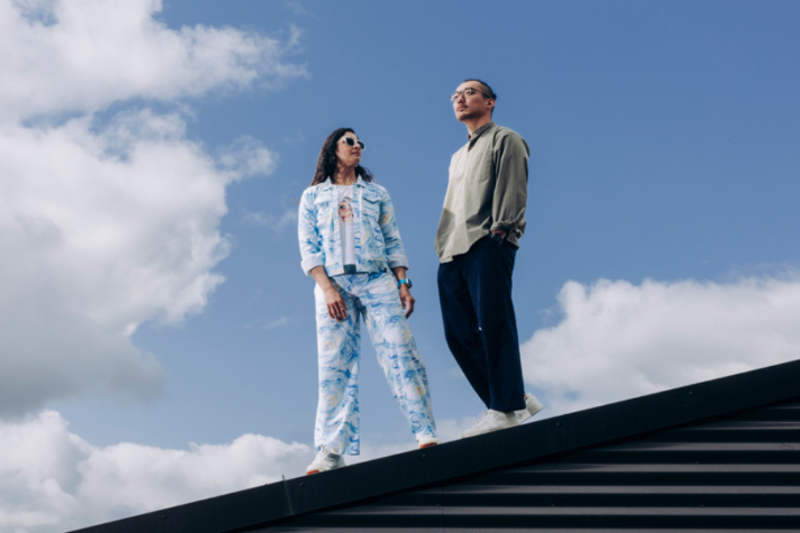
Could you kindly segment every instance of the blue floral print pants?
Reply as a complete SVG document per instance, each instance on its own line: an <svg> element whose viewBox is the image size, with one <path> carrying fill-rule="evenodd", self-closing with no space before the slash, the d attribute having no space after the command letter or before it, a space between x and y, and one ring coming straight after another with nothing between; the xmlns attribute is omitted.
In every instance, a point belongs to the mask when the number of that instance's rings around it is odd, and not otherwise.
<svg viewBox="0 0 800 533"><path fill-rule="evenodd" d="M317 286L315 290L319 375L319 398L315 430L315 446L319 448L323 446L332 453L355 455L360 454L358 384L360 357L360 326L359 315L363 317L378 360L398 405L409 421L414 435L436 435L432 406L424 364L418 352L401 303L396 282L388 272L334 276L332 280L344 299L347 307L347 318L339 322L329 316L322 290Z"/></svg>

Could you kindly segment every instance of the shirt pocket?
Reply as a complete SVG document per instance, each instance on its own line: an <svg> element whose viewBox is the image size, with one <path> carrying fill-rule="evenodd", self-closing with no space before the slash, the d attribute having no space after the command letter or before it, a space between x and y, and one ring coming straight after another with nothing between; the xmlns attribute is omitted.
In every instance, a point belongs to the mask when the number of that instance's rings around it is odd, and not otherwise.
<svg viewBox="0 0 800 533"><path fill-rule="evenodd" d="M466 179L469 183L476 184L481 184L481 186L487 186L489 182L493 181L495 173L495 164L493 160L493 154L487 150L483 152L474 154L473 158L469 163L470 170L466 174Z"/></svg>

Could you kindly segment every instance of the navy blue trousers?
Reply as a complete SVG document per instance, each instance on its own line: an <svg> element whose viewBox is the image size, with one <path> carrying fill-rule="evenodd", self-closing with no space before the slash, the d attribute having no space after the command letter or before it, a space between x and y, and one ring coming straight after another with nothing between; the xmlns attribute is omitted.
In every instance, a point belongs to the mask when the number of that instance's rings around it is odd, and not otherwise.
<svg viewBox="0 0 800 533"><path fill-rule="evenodd" d="M485 236L473 245L467 253L455 256L452 262L440 264L438 272L438 286L446 340L453 355L472 387L489 409L506 412L525 408L524 393L517 327L512 299L512 276L517 248L506 242L497 242Z"/></svg>

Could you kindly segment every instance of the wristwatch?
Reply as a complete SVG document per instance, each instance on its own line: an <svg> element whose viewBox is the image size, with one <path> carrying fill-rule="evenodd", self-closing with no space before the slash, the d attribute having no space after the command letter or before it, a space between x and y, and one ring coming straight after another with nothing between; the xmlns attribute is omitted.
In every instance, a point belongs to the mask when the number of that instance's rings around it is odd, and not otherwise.
<svg viewBox="0 0 800 533"><path fill-rule="evenodd" d="M414 286L409 278L405 278L403 279L402 279L397 282L398 286L398 290L403 284L406 284L410 290Z"/></svg>

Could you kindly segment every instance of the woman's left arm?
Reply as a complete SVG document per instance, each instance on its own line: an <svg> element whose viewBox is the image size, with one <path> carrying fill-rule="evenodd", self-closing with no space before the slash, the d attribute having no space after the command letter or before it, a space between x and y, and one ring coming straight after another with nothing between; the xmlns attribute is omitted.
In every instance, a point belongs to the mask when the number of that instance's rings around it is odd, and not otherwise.
<svg viewBox="0 0 800 533"><path fill-rule="evenodd" d="M395 215L393 206L389 193L384 191L384 197L381 202L381 210L379 220L380 228L384 236L385 250L388 263L397 281L405 279L408 267L408 263ZM401 302L406 311L405 315L407 319L413 313L415 301L407 284L403 284L398 289Z"/></svg>
<svg viewBox="0 0 800 533"><path fill-rule="evenodd" d="M399 295L404 310L406 310L405 317L408 319L414 310L415 300L411 294L408 284L403 284L399 286ZM397 281L407 278L407 269L403 267L397 267L392 270Z"/></svg>
<svg viewBox="0 0 800 533"><path fill-rule="evenodd" d="M408 262L398 227L392 202L388 193L384 188L380 204L379 225L384 238L385 253L389 267L393 270L398 267L408 268Z"/></svg>

